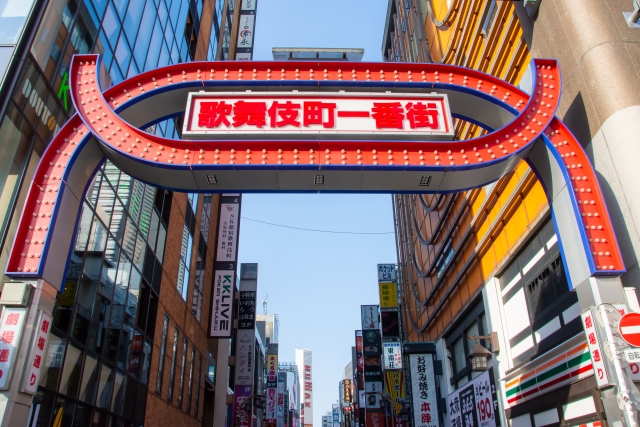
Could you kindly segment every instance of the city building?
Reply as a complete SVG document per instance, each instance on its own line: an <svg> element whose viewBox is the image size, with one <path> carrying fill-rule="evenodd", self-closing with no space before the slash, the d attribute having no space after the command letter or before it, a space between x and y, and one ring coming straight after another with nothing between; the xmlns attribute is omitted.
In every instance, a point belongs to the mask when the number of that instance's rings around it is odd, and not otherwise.
<svg viewBox="0 0 640 427"><path fill-rule="evenodd" d="M444 365L443 375L438 378L439 398L455 397L479 376L468 357L477 342L494 353L489 357L490 378L498 387L500 425L523 426L554 424L573 425L619 419L621 411L605 409L616 397L598 388L580 314L589 307L598 286L587 283L569 283L545 191L531 168L524 162L511 173L485 187L455 194L393 196L404 324L410 342L436 342L437 357ZM638 198L634 186L634 163L640 140L632 125L640 120L640 94L628 88L639 86L637 55L628 50L640 40L640 30L630 27L622 13L632 11L632 2L583 1L578 8L572 0L500 1L390 0L383 34L382 53L385 61L398 62L430 61L477 69L511 83L532 94L532 70L529 66L533 57L557 58L563 75L562 82L563 97L557 114L582 143L596 169L628 271L607 289L626 296L628 308L637 309L638 267ZM469 139L489 132L476 124L455 119L456 139ZM488 336L495 331L499 344L489 339L467 339L471 336ZM453 422L450 413L439 414L445 426ZM627 368L626 373L633 381L640 378Z"/></svg>
<svg viewBox="0 0 640 427"><path fill-rule="evenodd" d="M333 417L332 412L328 411L325 415L322 416L322 427L333 427Z"/></svg>
<svg viewBox="0 0 640 427"><path fill-rule="evenodd" d="M272 48L272 53L274 61L340 61L357 62L361 61L364 54L364 49L358 48L293 48L283 47L281 48Z"/></svg>
<svg viewBox="0 0 640 427"><path fill-rule="evenodd" d="M277 314L257 314L256 317L256 321L264 325L265 331L265 336L269 344L278 344L279 320Z"/></svg>
<svg viewBox="0 0 640 427"><path fill-rule="evenodd" d="M301 427L313 427L313 399L312 366L312 352L308 349L295 349L295 361L298 371L298 376L301 385L300 412Z"/></svg>
<svg viewBox="0 0 640 427"><path fill-rule="evenodd" d="M300 383L298 373L298 367L293 363L284 362L279 364L279 371L285 381L284 385L283 416L282 425L285 427L300 427L300 406L301 402L300 397Z"/></svg>
<svg viewBox="0 0 640 427"><path fill-rule="evenodd" d="M107 161L98 170L86 192L64 283L32 283L41 292L57 295L50 309L53 318L46 363L42 370L37 394L33 397L18 391L20 375L14 375L9 390L2 392L9 404L3 407L2 425L157 425L162 422L199 427L211 415L213 396L218 339L209 340L208 325L220 196L179 193L156 188L129 177ZM256 1L204 0L88 0L9 1L0 5L0 58L0 266L3 272L35 167L52 138L75 111L71 102L68 69L73 54L100 53L100 83L103 90L139 73L170 64L200 60L251 59L254 29L240 37L237 28L242 17L254 24ZM169 137L179 137L181 117L148 124L147 132ZM220 392L226 400L226 387Z"/></svg>

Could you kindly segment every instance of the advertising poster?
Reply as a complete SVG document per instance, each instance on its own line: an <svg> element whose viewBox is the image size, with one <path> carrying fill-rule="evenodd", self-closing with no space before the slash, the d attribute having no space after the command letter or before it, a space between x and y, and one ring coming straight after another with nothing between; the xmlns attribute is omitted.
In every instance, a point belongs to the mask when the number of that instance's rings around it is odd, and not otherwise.
<svg viewBox="0 0 640 427"><path fill-rule="evenodd" d="M496 389L493 378L493 369L491 368L479 376L451 394L447 398L447 404L451 425L466 427L496 427L500 425L500 417L497 415L499 410Z"/></svg>
<svg viewBox="0 0 640 427"><path fill-rule="evenodd" d="M433 363L433 355L429 354L411 354L409 357L410 364L411 386L413 402L414 427L439 427L439 418L437 407L437 399L435 379Z"/></svg>

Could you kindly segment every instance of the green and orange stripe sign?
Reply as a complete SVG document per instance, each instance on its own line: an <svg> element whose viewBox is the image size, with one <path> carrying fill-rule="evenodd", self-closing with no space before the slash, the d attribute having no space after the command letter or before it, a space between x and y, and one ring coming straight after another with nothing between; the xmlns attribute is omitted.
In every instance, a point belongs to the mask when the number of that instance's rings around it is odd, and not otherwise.
<svg viewBox="0 0 640 427"><path fill-rule="evenodd" d="M587 343L582 342L569 348L567 352L554 358L549 361L514 378L507 380L506 388L507 405L512 406L527 401L535 397L566 385L588 377L594 374Z"/></svg>

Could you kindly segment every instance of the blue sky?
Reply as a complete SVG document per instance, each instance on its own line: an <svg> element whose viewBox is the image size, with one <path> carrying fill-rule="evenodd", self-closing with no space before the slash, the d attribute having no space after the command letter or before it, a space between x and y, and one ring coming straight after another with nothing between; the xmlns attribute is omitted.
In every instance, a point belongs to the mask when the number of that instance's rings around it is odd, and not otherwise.
<svg viewBox="0 0 640 427"><path fill-rule="evenodd" d="M321 417L338 398L338 384L345 366L350 360L355 330L360 328L359 305L378 303L376 264L396 262L394 234L374 235L352 235L309 232L276 227L245 220L240 225L239 262L258 262L259 313L262 308L261 302L268 295L268 312L278 314L280 319L280 360L294 362L294 348L310 348L313 353L314 426L321 427ZM326 0L319 2L308 0L259 0L257 13L254 60L272 60L271 47L345 47L365 49L364 61L380 62L382 35L388 0ZM304 194L247 194L243 196L242 217L296 227L326 230L381 233L393 231L393 218L390 195Z"/></svg>

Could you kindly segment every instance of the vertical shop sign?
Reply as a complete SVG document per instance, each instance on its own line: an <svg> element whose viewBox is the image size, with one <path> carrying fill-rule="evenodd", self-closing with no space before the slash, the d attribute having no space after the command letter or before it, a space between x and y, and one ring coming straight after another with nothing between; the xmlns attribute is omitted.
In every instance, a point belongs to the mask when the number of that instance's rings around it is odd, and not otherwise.
<svg viewBox="0 0 640 427"><path fill-rule="evenodd" d="M369 330L379 330L379 318L378 314L379 306L377 305L361 305L361 312L362 328L364 331Z"/></svg>
<svg viewBox="0 0 640 427"><path fill-rule="evenodd" d="M399 337L400 332L399 323L399 315L398 311L384 311L380 313L381 321L381 329L383 338L395 338Z"/></svg>
<svg viewBox="0 0 640 427"><path fill-rule="evenodd" d="M266 407L265 422L270 423L276 423L277 418L276 417L277 389L278 373L278 355L271 354L267 356L267 384Z"/></svg>
<svg viewBox="0 0 640 427"><path fill-rule="evenodd" d="M384 360L383 369L386 370L401 370L403 366L401 348L400 342L383 342L383 362Z"/></svg>
<svg viewBox="0 0 640 427"><path fill-rule="evenodd" d="M367 409L378 409L383 408L383 399L382 395L383 389L383 385L382 381L367 381L365 384L366 406Z"/></svg>
<svg viewBox="0 0 640 427"><path fill-rule="evenodd" d="M241 194L222 194L219 214L216 258L212 292L211 312L209 330L209 336L213 338L231 338L233 325L233 302L236 280L237 247L241 204Z"/></svg>
<svg viewBox="0 0 640 427"><path fill-rule="evenodd" d="M332 413L333 427L340 427L340 408L339 404L332 404Z"/></svg>
<svg viewBox="0 0 640 427"><path fill-rule="evenodd" d="M253 57L253 45L255 33L255 19L257 10L257 0L242 0L241 5L240 18L239 23L237 43L236 47L235 60L242 61L251 61Z"/></svg>
<svg viewBox="0 0 640 427"><path fill-rule="evenodd" d="M286 372L278 372L277 397L277 427L284 427L284 399L286 380Z"/></svg>
<svg viewBox="0 0 640 427"><path fill-rule="evenodd" d="M243 406L242 410L238 411L239 407L253 391L253 385L255 334L255 307L257 288L257 264L241 264L240 285L239 316L236 350L234 414L238 427L252 427L253 407L251 401Z"/></svg>
<svg viewBox="0 0 640 427"><path fill-rule="evenodd" d="M451 394L447 398L447 409L449 413L450 422L452 426L469 427L495 427L500 426L500 422L497 393L493 377L493 368L491 368Z"/></svg>
<svg viewBox="0 0 640 427"><path fill-rule="evenodd" d="M45 352L52 322L52 317L40 310L38 315L37 326L34 335L34 340L31 344L31 348L27 362L26 370L21 391L27 393L34 395L37 393L38 385L42 366L45 362Z"/></svg>
<svg viewBox="0 0 640 427"><path fill-rule="evenodd" d="M347 405L352 402L352 387L351 380L349 379L345 379L343 385L344 389L343 394L343 401L347 403Z"/></svg>
<svg viewBox="0 0 640 427"><path fill-rule="evenodd" d="M386 393L390 396L390 400L393 402L394 408L394 414L398 415L402 409L402 404L404 401L405 394L404 391L404 376L403 371L390 371L385 373L385 389Z"/></svg>
<svg viewBox="0 0 640 427"><path fill-rule="evenodd" d="M397 287L395 282L379 282L379 287L380 309L397 309L398 305L397 291Z"/></svg>
<svg viewBox="0 0 640 427"><path fill-rule="evenodd" d="M26 316L26 308L20 308L4 307L1 320L0 329L0 389L6 389L13 367L13 363L16 358Z"/></svg>
<svg viewBox="0 0 640 427"><path fill-rule="evenodd" d="M598 388L604 387L611 384L604 358L605 356L602 349L600 335L597 329L597 325L595 313L591 308L581 315L583 325L589 349Z"/></svg>
<svg viewBox="0 0 640 427"><path fill-rule="evenodd" d="M395 264L378 264L378 282L395 282L397 279L397 273Z"/></svg>
<svg viewBox="0 0 640 427"><path fill-rule="evenodd" d="M433 358L432 354L411 354L409 357L413 404L414 423L414 427L439 427L438 419L437 400ZM467 426L471 427L477 426Z"/></svg>

